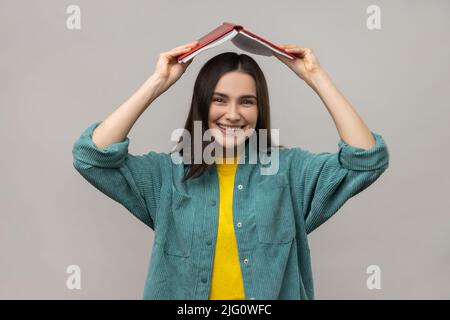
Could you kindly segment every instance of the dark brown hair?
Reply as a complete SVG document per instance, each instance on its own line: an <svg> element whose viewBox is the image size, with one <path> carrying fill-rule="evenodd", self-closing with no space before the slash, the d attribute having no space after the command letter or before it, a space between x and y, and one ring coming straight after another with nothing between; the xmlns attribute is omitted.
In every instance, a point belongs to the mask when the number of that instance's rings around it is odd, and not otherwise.
<svg viewBox="0 0 450 320"><path fill-rule="evenodd" d="M193 138L194 134L194 121L201 121L202 125L201 132L202 137L208 126L208 122L209 108L212 100L213 92L220 78L226 73L236 71L248 74L255 80L257 101L258 114L257 123L255 129L257 144L256 144L259 149L259 129L267 129L267 146L272 146L270 131L270 107L268 90L266 81L263 73L255 60L246 54L238 54L234 52L225 52L210 59L200 70L195 82L190 110L184 128ZM205 162L202 156L202 163L198 164L194 163L194 154L192 151L190 165L184 164L189 167L183 178L183 182L192 177L197 177L201 175L211 166ZM179 151L182 156L183 138L181 136L176 147L171 153ZM211 142L202 140L202 151ZM194 139L191 140L190 150L194 150ZM249 143L248 137L244 143Z"/></svg>

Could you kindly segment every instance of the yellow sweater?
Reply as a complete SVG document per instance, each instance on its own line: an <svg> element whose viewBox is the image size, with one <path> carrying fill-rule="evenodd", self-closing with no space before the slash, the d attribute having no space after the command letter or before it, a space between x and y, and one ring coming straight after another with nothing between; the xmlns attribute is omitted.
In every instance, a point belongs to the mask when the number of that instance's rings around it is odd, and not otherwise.
<svg viewBox="0 0 450 320"><path fill-rule="evenodd" d="M220 203L219 206L219 219L217 239L213 266L211 287L209 300L241 300L245 299L244 286L239 261L237 244L234 231L233 215L232 210L234 181L238 158L229 158L221 164L216 163L219 180Z"/></svg>

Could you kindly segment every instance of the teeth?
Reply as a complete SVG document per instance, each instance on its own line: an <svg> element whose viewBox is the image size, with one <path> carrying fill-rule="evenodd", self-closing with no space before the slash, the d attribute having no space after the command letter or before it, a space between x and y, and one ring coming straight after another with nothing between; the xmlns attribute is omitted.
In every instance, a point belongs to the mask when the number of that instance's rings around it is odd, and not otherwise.
<svg viewBox="0 0 450 320"><path fill-rule="evenodd" d="M225 129L235 129L233 130L241 129L241 127L228 126L220 125L219 126Z"/></svg>
<svg viewBox="0 0 450 320"><path fill-rule="evenodd" d="M220 125L218 126L222 128L223 129L224 129L227 134L234 134L243 130L242 129L241 127L232 127Z"/></svg>

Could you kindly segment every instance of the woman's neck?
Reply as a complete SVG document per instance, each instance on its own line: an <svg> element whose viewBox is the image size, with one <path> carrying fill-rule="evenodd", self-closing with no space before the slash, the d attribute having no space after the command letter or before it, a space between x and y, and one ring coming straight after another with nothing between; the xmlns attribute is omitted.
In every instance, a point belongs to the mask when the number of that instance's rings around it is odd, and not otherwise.
<svg viewBox="0 0 450 320"><path fill-rule="evenodd" d="M241 155L239 154L237 148L234 148L234 150L226 149L224 148L222 151L222 155L217 155L214 157L216 161L217 164L218 160L219 160L223 161L218 163L230 164L238 162Z"/></svg>

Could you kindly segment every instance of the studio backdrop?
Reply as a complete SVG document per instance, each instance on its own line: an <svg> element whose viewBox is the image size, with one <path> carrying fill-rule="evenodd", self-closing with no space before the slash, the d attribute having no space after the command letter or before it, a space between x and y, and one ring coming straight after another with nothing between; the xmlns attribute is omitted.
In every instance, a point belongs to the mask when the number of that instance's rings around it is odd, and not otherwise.
<svg viewBox="0 0 450 320"><path fill-rule="evenodd" d="M153 246L154 232L123 207L89 185L73 167L72 146L87 126L104 119L130 96L153 72L160 53L197 39L225 21L237 23L277 44L293 44L311 48L336 85L372 131L382 134L389 148L389 168L374 184L347 202L332 218L309 235L316 299L450 299L450 225L449 120L450 46L448 40L450 2L442 0L424 1L228 1L224 2L198 1L30 1L0 0L0 133L1 163L0 200L0 299L141 299ZM279 130L279 142L287 147L300 147L315 153L338 151L339 135L331 117L318 95L275 57L247 53L258 62L267 80L271 106L271 126ZM138 155L151 151L169 152L174 144L170 136L175 129L184 127L190 106L195 78L206 61L223 52L246 53L229 42L198 54L181 79L153 102L136 123L129 134L129 152ZM74 287L73 275L78 277Z"/></svg>

